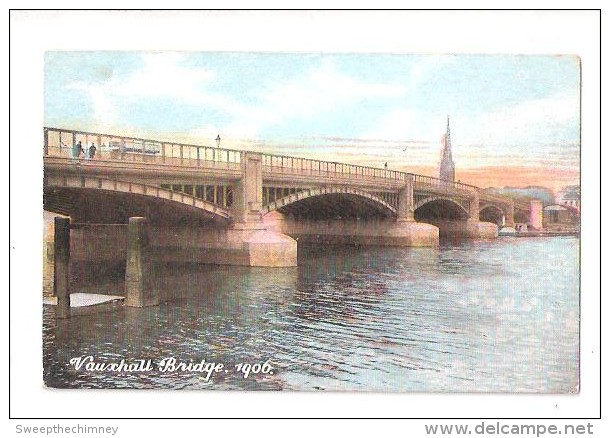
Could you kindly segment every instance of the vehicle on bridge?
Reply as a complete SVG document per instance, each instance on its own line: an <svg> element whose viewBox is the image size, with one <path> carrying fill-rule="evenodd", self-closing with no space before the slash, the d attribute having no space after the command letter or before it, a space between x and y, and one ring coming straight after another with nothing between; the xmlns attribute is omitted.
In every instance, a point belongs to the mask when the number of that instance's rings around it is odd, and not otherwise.
<svg viewBox="0 0 610 438"><path fill-rule="evenodd" d="M151 155L155 155L161 153L161 148L159 144L151 143L145 143L125 141L110 141L107 148L110 152L116 151L122 153L134 153Z"/></svg>

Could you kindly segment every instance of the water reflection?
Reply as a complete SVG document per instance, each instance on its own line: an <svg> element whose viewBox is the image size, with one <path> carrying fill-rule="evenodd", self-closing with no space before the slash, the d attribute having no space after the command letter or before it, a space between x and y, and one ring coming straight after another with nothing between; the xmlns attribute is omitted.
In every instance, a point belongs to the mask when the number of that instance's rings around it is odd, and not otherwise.
<svg viewBox="0 0 610 438"><path fill-rule="evenodd" d="M189 265L157 265L157 286L162 293L162 305L143 309L127 308L55 322L52 308L44 308L44 363L46 384L56 387L121 388L170 388L407 391L519 391L566 392L577 390L578 378L578 239L517 239L442 245L438 248L299 247L299 267L274 269ZM124 374L78 371L69 365L70 358L90 354L101 360L161 359L168 356L195 362L203 359L231 367L239 363L261 363L270 359L276 371L272 374L241 375L234 372L220 373L207 382L200 374L186 371Z"/></svg>

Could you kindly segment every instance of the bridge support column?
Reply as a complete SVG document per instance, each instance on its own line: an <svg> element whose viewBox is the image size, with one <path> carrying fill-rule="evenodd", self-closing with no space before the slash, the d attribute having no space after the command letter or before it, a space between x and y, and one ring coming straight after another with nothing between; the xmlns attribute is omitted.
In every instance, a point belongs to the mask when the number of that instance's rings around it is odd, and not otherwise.
<svg viewBox="0 0 610 438"><path fill-rule="evenodd" d="M129 217L125 286L125 291L126 295L125 306L138 307L154 306L159 304L159 297L158 293L153 286L153 276L147 222L146 218L140 217Z"/></svg>
<svg viewBox="0 0 610 438"><path fill-rule="evenodd" d="M438 246L439 240L439 229L435 226L430 224L417 222L414 220L402 220L398 219L395 223L390 225L383 240L382 238L380 243L384 246L424 247L431 247Z"/></svg>
<svg viewBox="0 0 610 438"><path fill-rule="evenodd" d="M414 206L413 183L413 176L408 174L407 184L399 191L398 204L398 215L397 222L410 222L415 221L414 216Z"/></svg>
<svg viewBox="0 0 610 438"><path fill-rule="evenodd" d="M480 222L480 200L478 192L474 191L469 201L469 208L467 224L466 237L474 239L489 239L496 238L498 234L498 227L496 224L488 222Z"/></svg>
<svg viewBox="0 0 610 438"><path fill-rule="evenodd" d="M414 182L413 175L408 174L406 184L399 192L397 215L396 223L387 227L386 236L378 240L383 246L408 246L412 247L431 246L437 246L439 239L439 232L438 228L430 224L416 222L414 215Z"/></svg>
<svg viewBox="0 0 610 438"><path fill-rule="evenodd" d="M233 206L234 216L236 224L261 223L262 197L262 155L257 153L245 152L241 155L242 178L236 183Z"/></svg>
<svg viewBox="0 0 610 438"><path fill-rule="evenodd" d="M469 201L469 210L468 221L473 222L479 222L480 205L479 196L477 192L474 192L472 196Z"/></svg>
<svg viewBox="0 0 610 438"><path fill-rule="evenodd" d="M236 184L233 208L235 222L227 231L221 247L218 251L224 253L219 257L224 260L223 264L231 264L253 266L280 267L297 266L297 242L290 237L267 228L262 220L262 203L263 199L262 176L262 154L243 151L241 158L242 174L240 181Z"/></svg>
<svg viewBox="0 0 610 438"><path fill-rule="evenodd" d="M70 218L55 217L54 222L54 294L57 298L56 313L56 318L70 318L71 313L70 306L69 281L70 238Z"/></svg>
<svg viewBox="0 0 610 438"><path fill-rule="evenodd" d="M530 205L530 225L536 230L541 230L543 227L543 210L542 201L538 200L531 200Z"/></svg>

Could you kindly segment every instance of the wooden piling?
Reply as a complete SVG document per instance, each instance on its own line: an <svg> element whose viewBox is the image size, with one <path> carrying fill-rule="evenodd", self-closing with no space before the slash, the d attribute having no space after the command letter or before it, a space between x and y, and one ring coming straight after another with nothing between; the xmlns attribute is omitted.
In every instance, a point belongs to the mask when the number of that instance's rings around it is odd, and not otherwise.
<svg viewBox="0 0 610 438"><path fill-rule="evenodd" d="M147 219L142 217L129 217L125 288L126 297L125 306L138 307L153 306L159 304L159 297L158 293L153 286L153 277L149 240Z"/></svg>
<svg viewBox="0 0 610 438"><path fill-rule="evenodd" d="M69 274L70 242L70 218L55 217L54 222L54 294L57 298L56 314L56 318L70 318L71 314L70 309Z"/></svg>

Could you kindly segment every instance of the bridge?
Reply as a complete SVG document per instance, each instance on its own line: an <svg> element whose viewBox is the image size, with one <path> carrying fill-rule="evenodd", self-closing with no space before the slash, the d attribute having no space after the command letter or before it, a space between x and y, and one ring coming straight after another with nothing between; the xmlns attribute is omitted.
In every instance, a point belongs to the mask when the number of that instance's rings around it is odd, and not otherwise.
<svg viewBox="0 0 610 438"><path fill-rule="evenodd" d="M537 224L541 213L536 205L489 193L472 185L394 170L258 152L178 143L49 127L44 127L44 210L69 216L75 227L76 240L88 238L88 256L99 256L109 239L121 248L127 245L126 227L103 227L127 223L130 217L146 217L149 223L151 244L175 260L195 260L208 263L257 266L296 266L297 242L343 242L365 245L404 246L433 246L438 244L439 236L458 236L468 238L495 238L500 225L514 226L515 222ZM94 143L96 149L94 157L74 156L72 147L80 141L85 151Z"/></svg>

